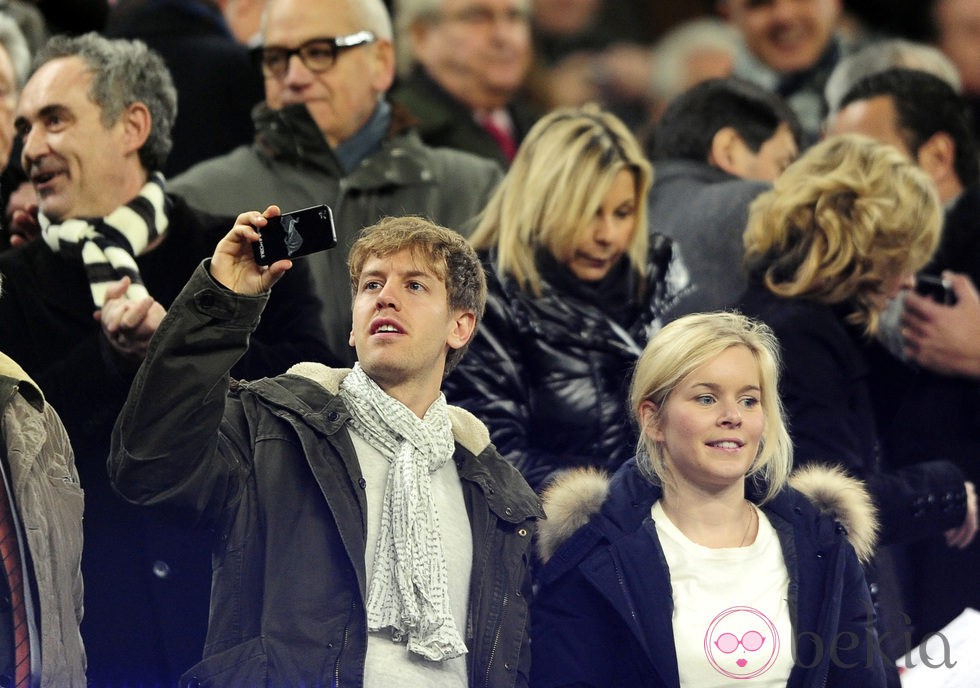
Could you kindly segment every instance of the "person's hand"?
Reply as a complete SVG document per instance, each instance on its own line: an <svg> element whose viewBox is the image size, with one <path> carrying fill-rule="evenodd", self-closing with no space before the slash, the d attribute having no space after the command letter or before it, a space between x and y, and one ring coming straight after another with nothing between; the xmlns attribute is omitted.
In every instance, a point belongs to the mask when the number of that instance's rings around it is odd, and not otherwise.
<svg viewBox="0 0 980 688"><path fill-rule="evenodd" d="M965 486L967 497L966 503L967 507L966 517L963 524L956 528L945 531L946 542L948 546L964 549L969 545L976 535L978 528L978 510L977 497L974 486L972 482L966 482Z"/></svg>
<svg viewBox="0 0 980 688"><path fill-rule="evenodd" d="M166 314L164 307L149 296L139 300L128 300L125 295L131 283L130 277L125 277L110 286L107 290L104 304L94 315L101 325L103 334L114 351L127 360L140 361L145 358L149 342Z"/></svg>
<svg viewBox="0 0 980 688"><path fill-rule="evenodd" d="M36 191L30 182L23 182L10 194L5 212L7 217L10 237L10 245L14 247L26 244L40 236L40 226L38 220L38 207Z"/></svg>
<svg viewBox="0 0 980 688"><path fill-rule="evenodd" d="M905 353L912 360L922 366L943 374L980 377L980 296L970 279L965 275L945 271L943 276L951 285L958 301L954 306L941 305L929 298L909 291L905 295L901 334L905 343Z"/></svg>
<svg viewBox="0 0 980 688"><path fill-rule="evenodd" d="M239 215L233 228L217 245L210 264L210 270L214 279L229 289L244 295L256 295L268 291L292 265L291 260L280 260L268 266L258 265L254 259L252 244L260 238L257 229L265 226L268 217L280 216L280 209L274 205L270 205L263 214L254 210Z"/></svg>

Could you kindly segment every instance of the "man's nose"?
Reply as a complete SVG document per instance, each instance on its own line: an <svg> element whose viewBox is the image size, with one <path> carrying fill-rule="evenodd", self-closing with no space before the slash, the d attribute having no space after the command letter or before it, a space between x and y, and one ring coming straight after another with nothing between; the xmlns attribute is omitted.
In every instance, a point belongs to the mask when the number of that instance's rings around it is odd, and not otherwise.
<svg viewBox="0 0 980 688"><path fill-rule="evenodd" d="M376 305L377 309L380 310L387 308L399 309L400 304L395 294L394 288L391 285L387 284L378 291Z"/></svg>
<svg viewBox="0 0 980 688"><path fill-rule="evenodd" d="M22 158L21 163L26 173L30 174L30 166L40 158L47 152L47 144L44 134L33 128L21 137L22 143Z"/></svg>

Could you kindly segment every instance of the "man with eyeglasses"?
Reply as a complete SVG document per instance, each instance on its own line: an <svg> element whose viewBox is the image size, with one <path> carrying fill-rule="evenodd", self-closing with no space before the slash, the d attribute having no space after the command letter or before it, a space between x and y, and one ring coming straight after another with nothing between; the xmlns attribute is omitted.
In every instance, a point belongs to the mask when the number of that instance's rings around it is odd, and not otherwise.
<svg viewBox="0 0 980 688"><path fill-rule="evenodd" d="M262 47L254 51L264 74L266 99L253 113L256 130L255 143L193 167L172 181L171 187L196 207L215 214L237 213L241 208L279 205L285 212L323 202L332 206L338 234L338 249L306 257L323 305L322 317L329 347L336 361L350 365L355 357L346 343L351 324L351 296L342 286L346 277L346 256L355 232L385 216L417 214L459 231L483 208L502 173L497 164L463 152L427 147L412 128L406 112L389 104L385 96L394 79L395 62L390 15L381 0L271 0L266 9Z"/></svg>
<svg viewBox="0 0 980 688"><path fill-rule="evenodd" d="M398 58L403 77L392 93L393 100L402 104L420 120L419 131L424 141L430 145L468 151L497 161L506 167L512 159L520 142L539 114L521 95L531 64L530 0L398 0L395 6L400 44L411 48Z"/></svg>

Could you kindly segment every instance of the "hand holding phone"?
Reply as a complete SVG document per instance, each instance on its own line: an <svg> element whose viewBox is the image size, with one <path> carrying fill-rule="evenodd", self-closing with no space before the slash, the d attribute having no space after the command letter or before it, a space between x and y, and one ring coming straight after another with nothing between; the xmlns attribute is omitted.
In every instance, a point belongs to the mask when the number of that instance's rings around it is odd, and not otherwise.
<svg viewBox="0 0 980 688"><path fill-rule="evenodd" d="M279 260L296 258L332 248L337 244L336 232L331 209L326 205L319 205L268 218L267 224L259 229L260 239L252 244L255 261L261 265L269 265Z"/></svg>
<svg viewBox="0 0 980 688"><path fill-rule="evenodd" d="M947 280L932 275L924 274L919 274L916 277L915 292L919 294L930 298L939 304L948 305L955 305L957 301L956 295L952 287Z"/></svg>

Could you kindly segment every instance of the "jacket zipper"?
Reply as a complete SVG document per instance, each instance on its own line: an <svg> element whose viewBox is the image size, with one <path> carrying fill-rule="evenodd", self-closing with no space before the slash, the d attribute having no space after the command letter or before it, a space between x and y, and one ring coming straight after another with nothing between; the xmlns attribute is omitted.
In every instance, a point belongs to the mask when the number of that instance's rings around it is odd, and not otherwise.
<svg viewBox="0 0 980 688"><path fill-rule="evenodd" d="M347 646L349 638L350 624L349 621L345 626L342 644L338 657L335 663L334 681L333 684L334 688L340 688L340 663ZM355 611L356 613L356 602L352 602L351 607L351 616L352 618Z"/></svg>
<svg viewBox="0 0 980 688"><path fill-rule="evenodd" d="M501 604L501 611L494 638L489 655L484 683L484 686L490 687L490 676L492 667L502 631L504 619L505 619L509 602L509 592L505 592Z"/></svg>

